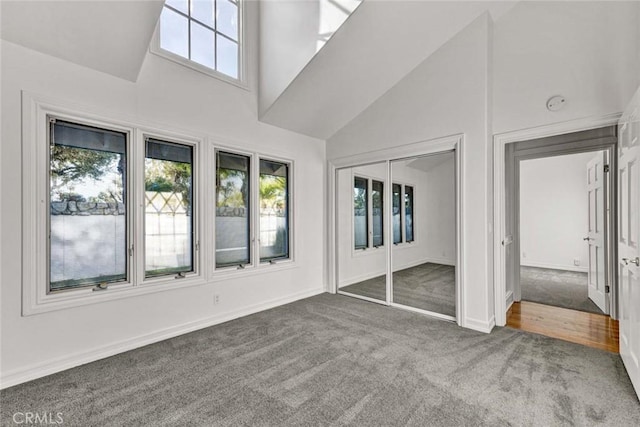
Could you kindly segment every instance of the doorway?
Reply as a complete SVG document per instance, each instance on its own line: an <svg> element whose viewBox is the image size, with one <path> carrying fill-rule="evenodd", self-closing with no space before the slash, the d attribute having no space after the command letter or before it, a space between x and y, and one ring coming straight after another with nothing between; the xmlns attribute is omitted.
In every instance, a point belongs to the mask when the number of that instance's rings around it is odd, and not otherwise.
<svg viewBox="0 0 640 427"><path fill-rule="evenodd" d="M618 344L616 315L617 281L616 270L612 264L616 257L615 233L616 183L616 158L617 130L615 125L591 130L505 144L505 235L509 237L503 240L505 259L505 285L510 317L505 320L508 325L589 345L603 338L609 347L617 349Z"/></svg>
<svg viewBox="0 0 640 427"><path fill-rule="evenodd" d="M567 154L521 160L519 166L519 177L518 200L519 205L520 279L520 300L598 314L609 314L607 287L610 281L606 262L609 257L609 207L606 203L609 191L608 153L605 149L580 153Z"/></svg>
<svg viewBox="0 0 640 427"><path fill-rule="evenodd" d="M437 141L419 143L406 150L390 150L384 158L384 152L366 155L363 159L380 158L385 160L358 163L358 158L340 159L332 161L333 180L330 184L334 192L331 223L334 252L332 270L334 274L333 286L336 293L372 302L413 311L446 320L460 322L459 312L462 300L460 267L462 256L462 245L459 232L461 199L459 171L461 137Z"/></svg>

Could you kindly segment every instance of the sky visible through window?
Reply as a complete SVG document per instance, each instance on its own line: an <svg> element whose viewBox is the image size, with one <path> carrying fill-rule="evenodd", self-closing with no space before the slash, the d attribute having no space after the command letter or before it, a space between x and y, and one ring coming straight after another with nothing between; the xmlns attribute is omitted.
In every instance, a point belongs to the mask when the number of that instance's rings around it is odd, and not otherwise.
<svg viewBox="0 0 640 427"><path fill-rule="evenodd" d="M167 0L162 12L160 24L160 47L165 50L203 66L220 72L234 79L239 79L239 0Z"/></svg>

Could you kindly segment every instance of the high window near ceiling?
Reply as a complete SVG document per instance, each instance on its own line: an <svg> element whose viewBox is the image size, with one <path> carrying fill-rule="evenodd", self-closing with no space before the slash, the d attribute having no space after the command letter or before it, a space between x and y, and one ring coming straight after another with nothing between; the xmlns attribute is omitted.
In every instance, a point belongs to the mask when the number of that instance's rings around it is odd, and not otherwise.
<svg viewBox="0 0 640 427"><path fill-rule="evenodd" d="M240 29L241 5L241 0L166 0L160 19L159 30L159 53L172 59L202 71L215 75L219 73L228 78L241 81L241 33Z"/></svg>

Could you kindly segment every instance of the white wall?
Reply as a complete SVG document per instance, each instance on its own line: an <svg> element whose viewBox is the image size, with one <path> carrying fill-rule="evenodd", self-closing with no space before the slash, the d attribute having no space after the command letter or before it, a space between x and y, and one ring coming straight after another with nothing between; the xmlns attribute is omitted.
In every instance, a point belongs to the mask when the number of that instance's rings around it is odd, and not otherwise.
<svg viewBox="0 0 640 427"><path fill-rule="evenodd" d="M465 264L461 266L464 283L463 293L468 303L462 308L461 325L488 331L493 325L493 303L492 252L487 249L491 247L492 238L488 226L491 219L490 154L490 71L491 23L488 15L483 15L448 42L366 110L328 140L327 149L329 159L417 142L464 132L464 176L462 184L464 191L463 239L466 245L464 249Z"/></svg>
<svg viewBox="0 0 640 427"><path fill-rule="evenodd" d="M281 0L283 1L266 1L260 2L260 53L260 74L259 107L261 113L267 110L295 77L315 54L319 35L320 2L315 0L305 1Z"/></svg>
<svg viewBox="0 0 640 427"><path fill-rule="evenodd" d="M425 223L427 238L426 256L428 261L448 265L455 265L456 261L455 196L455 160L453 154L447 154L443 162L428 170L426 181L427 190L426 219ZM421 217L418 212L417 218Z"/></svg>
<svg viewBox="0 0 640 427"><path fill-rule="evenodd" d="M3 385L71 366L185 331L324 290L324 217L325 153L324 142L260 123L257 119L257 50L257 33L249 31L247 43L249 48L250 92L233 86L151 54L147 55L138 81L133 83L5 42L1 43L2 162L0 173L2 186L1 297L1 372ZM80 104L128 120L195 135L209 135L228 146L262 151L293 159L295 171L294 179L296 262L295 268L254 275L248 274L199 286L161 292L23 317L21 311L21 90ZM257 28L257 3L248 1L248 29ZM213 294L220 295L220 303L214 306Z"/></svg>
<svg viewBox="0 0 640 427"><path fill-rule="evenodd" d="M595 157L594 153L577 154L521 161L520 166L520 225L521 265L576 271L587 271L588 263L588 244L582 240L588 233L587 163ZM574 266L574 258L579 261L580 266Z"/></svg>
<svg viewBox="0 0 640 427"><path fill-rule="evenodd" d="M259 106L261 114L265 112L302 70L316 53L359 5L362 0L268 0L260 2L260 85Z"/></svg>
<svg viewBox="0 0 640 427"><path fill-rule="evenodd" d="M583 2L564 1L550 2L525 1L519 3L496 22L494 30L494 117L493 126L495 134L592 116L599 116L623 111L640 82L640 2L611 2L605 1ZM567 103L560 112L551 112L546 109L547 98L560 94L566 97Z"/></svg>

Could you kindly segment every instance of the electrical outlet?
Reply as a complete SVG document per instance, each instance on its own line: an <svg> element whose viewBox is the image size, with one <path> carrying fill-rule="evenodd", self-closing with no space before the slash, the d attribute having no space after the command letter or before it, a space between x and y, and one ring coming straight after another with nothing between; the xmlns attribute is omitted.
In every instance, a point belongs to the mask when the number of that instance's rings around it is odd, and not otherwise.
<svg viewBox="0 0 640 427"><path fill-rule="evenodd" d="M573 260L574 267L575 266L580 266L581 262L580 263L580 259L577 259L577 258Z"/></svg>
<svg viewBox="0 0 640 427"><path fill-rule="evenodd" d="M217 294L215 294L214 297L214 305L215 305L219 304L220 300L220 296Z"/></svg>

